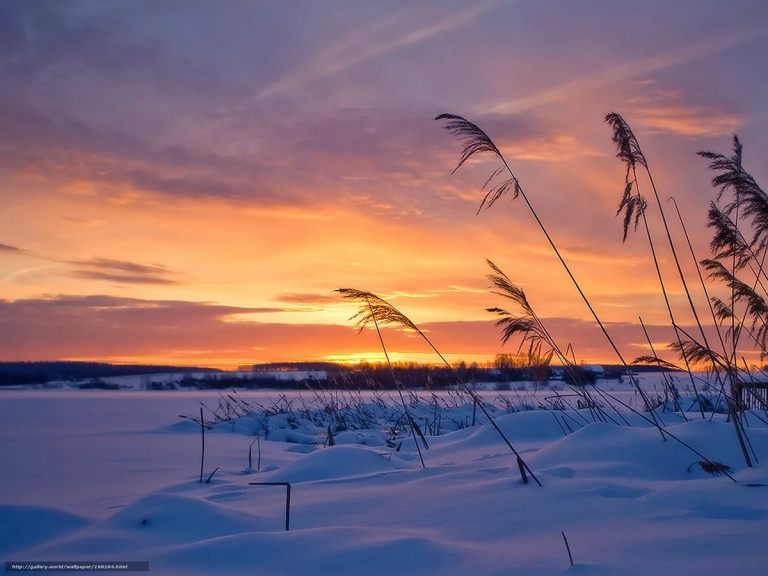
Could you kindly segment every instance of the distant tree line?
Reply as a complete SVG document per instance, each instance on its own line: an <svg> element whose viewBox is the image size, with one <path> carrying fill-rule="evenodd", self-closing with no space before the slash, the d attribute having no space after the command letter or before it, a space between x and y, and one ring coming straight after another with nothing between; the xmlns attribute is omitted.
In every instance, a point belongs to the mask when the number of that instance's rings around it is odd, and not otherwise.
<svg viewBox="0 0 768 576"><path fill-rule="evenodd" d="M146 365L120 365L92 362L0 362L0 386L10 386L44 384L53 381L69 381L94 380L93 386L99 386L98 378L175 373L186 374L177 385L182 388L215 389L248 388L294 389L299 388L327 388L361 390L374 389L392 389L396 387L393 372L398 384L404 388L446 389L456 384L456 376L469 385L478 382L546 381L558 367L528 363L525 357L508 354L498 354L493 360L482 363L457 362L452 369L442 366L403 362L393 364L392 372L385 363L365 363L346 365L323 362L276 363L241 366L241 374L234 374L210 368ZM566 383L585 384L593 383L596 375L580 366L575 381L568 372L562 374ZM325 372L327 379L311 377L301 380L276 378L275 372ZM618 365L604 365L604 378L620 378L626 369ZM656 366L635 366L632 371L659 371Z"/></svg>
<svg viewBox="0 0 768 576"><path fill-rule="evenodd" d="M216 369L204 368L146 365L122 365L94 362L44 361L42 362L0 362L0 386L9 386L39 384L43 384L54 381L72 381L108 377L142 375L165 373L220 372Z"/></svg>

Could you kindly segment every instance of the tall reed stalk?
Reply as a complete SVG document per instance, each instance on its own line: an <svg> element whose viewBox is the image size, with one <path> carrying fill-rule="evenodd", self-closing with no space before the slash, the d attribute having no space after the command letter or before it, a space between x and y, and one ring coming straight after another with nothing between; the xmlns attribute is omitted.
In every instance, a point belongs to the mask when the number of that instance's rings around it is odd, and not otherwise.
<svg viewBox="0 0 768 576"><path fill-rule="evenodd" d="M626 361L575 277L506 160L496 145L484 131L468 120L460 116L451 114L440 114L434 119L445 121L444 127L448 132L461 141L463 148L459 163L453 171L454 173L468 160L477 154L490 153L498 158L502 165L490 175L483 187L483 191L490 186L479 207L478 214L484 207L489 208L504 195L511 191L513 200L521 197L574 286L581 297L616 356L630 375L630 379L641 397L645 396L636 379L632 374ZM655 421L656 417L650 404L646 402L646 410L650 412ZM510 176L498 182L496 178L505 172Z"/></svg>
<svg viewBox="0 0 768 576"><path fill-rule="evenodd" d="M203 413L203 409L201 406L200 411L201 440L201 455L200 476L199 483L202 483L204 465L205 449L205 422Z"/></svg>
<svg viewBox="0 0 768 576"><path fill-rule="evenodd" d="M618 213L624 212L624 240L634 211L635 228L638 223L638 218L642 218L670 320L677 340L671 345L680 355L690 376L693 389L698 396L691 368L691 360L709 362L724 392L725 384L720 377L722 371L730 383L731 396L736 395L739 389L736 361L739 336L736 327L735 314L730 313L731 350L728 350L720 334L714 308L710 304L710 312L723 349L723 356L716 354L710 345L683 272L656 186L645 156L632 130L623 118L614 112L606 115L606 121L613 129L613 140L617 147L617 156L626 164L625 189ZM637 171L638 164L644 169L653 192L676 268L701 338L701 343L682 329L675 319L662 276L645 212L647 205L639 190ZM744 439L744 431L739 422L733 404L726 393L726 400L733 417L733 423L747 466L752 466ZM731 245L731 274L735 276L736 264L736 254ZM730 285L731 291L731 313L735 302L736 293L733 281ZM738 219L739 209L738 198L732 208ZM681 216L680 221L693 255L693 251ZM707 294L703 279L694 255L698 275ZM686 335L687 340L683 342L682 333ZM721 264L718 269L726 270ZM635 193L631 193L634 185Z"/></svg>
<svg viewBox="0 0 768 576"><path fill-rule="evenodd" d="M676 344L690 375L693 352L698 348L706 350L714 357L683 272L655 183L644 155L633 133L621 116L612 112L605 119L614 129L614 140L618 148L618 155L627 165L627 171L625 193L618 213L625 211L625 236L633 218L637 227L639 219L643 219L671 322L678 336ZM478 211L490 207L509 192L513 200L521 197L618 359L628 372L632 383L645 402L645 409L649 412L654 424L665 438L665 431L620 351L576 279L500 150L485 132L476 125L462 117L452 114L440 114L436 120L445 122L444 127L463 144L462 154L454 173L468 160L478 154L491 154L501 162L501 166L494 171L486 181L482 189L485 193ZM674 316L659 265L649 227L645 218L646 202L639 192L633 193L633 187L637 190L637 164L644 168L654 194L669 245L673 255L679 278L682 283L703 344L699 343L680 327ZM768 212L766 212L765 225L766 236L765 245L768 245ZM673 435L667 434L701 456L697 451ZM530 327L534 334L538 327L535 321ZM691 382L695 390L695 382L691 374ZM683 341L683 334L689 339ZM555 352L559 357L564 354ZM499 180L503 173L505 178ZM703 358L699 355L698 362ZM717 363L712 359L713 366Z"/></svg>
<svg viewBox="0 0 768 576"><path fill-rule="evenodd" d="M635 231L642 220L652 258L670 322L695 394L699 395L692 373L690 360L682 343L682 337L668 295L646 213L648 203L640 192L636 166L641 165L647 173L660 213L668 242L676 263L678 272L686 292L692 310L702 334L704 333L684 277L655 184L646 158L631 128L619 114L611 112L606 116L605 122L609 124L613 131L612 139L617 148L617 157L626 164L625 189L617 213L624 215L623 228L623 241L627 240L629 227L633 220ZM704 417L703 408L701 410L702 420Z"/></svg>
<svg viewBox="0 0 768 576"><path fill-rule="evenodd" d="M376 327L382 346L385 346L379 329L379 324L390 324L399 325L418 334L430 347L450 370L457 382L481 410L491 425L500 436L516 457L524 483L528 483L524 472L527 472L541 488L541 483L503 432L485 406L483 399L462 380L456 371L419 327L400 311L385 300L370 292L349 288L335 289L346 300L365 303L350 320L355 320L358 331L372 324ZM389 359L385 349L385 356Z"/></svg>
<svg viewBox="0 0 768 576"><path fill-rule="evenodd" d="M636 198L640 199L638 208L646 226L649 242L653 252L653 244L645 216L645 210L646 202L640 193L636 170L638 165L642 166L645 171L653 193L669 246L681 282L704 344L708 346L707 338L701 322L684 274L680 262L663 207L649 165L636 137L627 123L619 114L612 112L606 115L605 121L613 128L613 140L617 147L617 155L627 166L626 185L624 198L631 193L632 183L636 190ZM658 269L658 262L654 251L654 260L667 304L668 299L661 275ZM626 241L628 220L632 217L629 211L625 217L624 237ZM673 325L677 325L668 304ZM622 212L623 200L618 213ZM628 178L631 171L632 179Z"/></svg>
<svg viewBox="0 0 768 576"><path fill-rule="evenodd" d="M496 265L488 261L494 273L488 276L496 289L495 293L506 298L519 305L523 309L523 314L519 316L498 308L492 308L488 310L499 314L502 318L497 322L497 326L503 329L502 338L504 342L516 334L521 334L529 340L535 340L539 344L544 344L552 350L565 367L575 368L575 366L560 349L555 340L535 313L528 302L523 290L512 283L509 279ZM735 482L722 464L710 460L695 448L659 424L656 419L649 418L615 396L601 389L597 386L591 386L600 396L609 400L609 405L613 407L622 419L621 415L615 407L614 403L618 404L639 416L647 422L655 426L665 440L669 438L678 443L699 457L704 464L718 468L723 467L723 473ZM646 402L647 398L643 397Z"/></svg>
<svg viewBox="0 0 768 576"><path fill-rule="evenodd" d="M500 317L495 326L502 330L502 345L507 343L514 335L521 335L520 348L528 344L528 363L544 361L548 366L553 356L563 365L578 395L582 397L595 420L605 421L606 417L596 401L592 399L586 387L582 371L562 350L528 301L523 289L513 283L505 273L490 260L486 260L492 271L488 276L493 288L492 293L513 302L522 312L510 312L499 307L488 308L487 311L496 314Z"/></svg>
<svg viewBox="0 0 768 576"><path fill-rule="evenodd" d="M702 262L712 277L722 281L730 288L730 304L726 305L720 300L713 300L720 321L730 321L730 335L733 345L727 360L731 392L726 398L738 439L748 467L752 465L748 454L747 445L749 441L738 413L743 411L743 383L739 375L737 350L739 339L748 316L752 319L752 334L757 325L761 324L754 339L761 349L765 350L768 337L768 307L765 301L765 289L761 282L761 276L765 277L764 267L766 251L768 247L768 197L752 176L743 168L743 148L738 137L733 137L733 155L729 157L708 151L699 152L700 156L710 160L709 168L717 173L712 180L713 186L718 189L717 202L721 203L726 193L730 193L730 198L721 211L713 202L709 214L709 224L717 230L711 246L716 258ZM737 275L749 266L755 278L751 286L740 280ZM747 242L741 231L741 221L754 232L753 240ZM737 321L736 304L744 306L742 319ZM758 286L762 286L763 294L756 292ZM726 268L722 261L730 263L730 269Z"/></svg>
<svg viewBox="0 0 768 576"><path fill-rule="evenodd" d="M349 319L357 321L356 327L359 332L372 323L376 331L402 405L411 430L411 434L417 449L422 468L426 468L422 453L416 436L417 431L423 442L426 450L428 445L420 429L411 414L403 394L402 387L394 372L379 326L380 321L386 323L401 323L406 322L412 324L406 317L382 299L370 292L347 288L336 289L343 299L360 303L361 306L357 313Z"/></svg>
<svg viewBox="0 0 768 576"><path fill-rule="evenodd" d="M701 269L700 263L695 252L683 218L678 205L674 197L671 197L667 200L672 202L675 208L676 213L693 261L701 287L709 308L710 312L722 350L725 354L726 349L726 345L719 325L717 321L717 317Z"/></svg>

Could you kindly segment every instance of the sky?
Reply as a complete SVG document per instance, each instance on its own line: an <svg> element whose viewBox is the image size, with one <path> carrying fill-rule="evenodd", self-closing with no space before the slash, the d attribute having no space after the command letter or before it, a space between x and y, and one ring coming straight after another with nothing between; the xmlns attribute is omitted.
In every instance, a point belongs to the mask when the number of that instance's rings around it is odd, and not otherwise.
<svg viewBox="0 0 768 576"><path fill-rule="evenodd" d="M370 291L388 300L424 330L448 360L483 361L518 349L514 342L503 346L488 307L515 307L489 291L489 258L517 284L563 348L570 344L578 361L616 363L616 358L522 200L509 196L479 213L483 184L499 162L476 157L455 173L462 146L434 118L445 111L471 119L496 142L593 307L628 360L650 351L638 317L663 357L675 360L664 347L671 338L667 314L645 238L632 232L624 244L617 211L625 176L603 117L611 110L622 114L637 135L668 211L671 195L679 205L698 258L709 257L706 209L716 193L700 149L729 154L734 132L743 141L746 167L765 187L768 143L768 4L761 1L479 1L204 1L182 0L4 1L0 10L0 361L83 360L233 367L257 362L383 359L375 331L356 332L348 318L357 310L333 292L345 286ZM418 336L388 327L383 336L394 360L438 361ZM660 256L679 325L692 321L660 236ZM658 213L648 212L652 227L659 235ZM679 225L672 227L676 242L685 243ZM696 274L688 257L685 273Z"/></svg>

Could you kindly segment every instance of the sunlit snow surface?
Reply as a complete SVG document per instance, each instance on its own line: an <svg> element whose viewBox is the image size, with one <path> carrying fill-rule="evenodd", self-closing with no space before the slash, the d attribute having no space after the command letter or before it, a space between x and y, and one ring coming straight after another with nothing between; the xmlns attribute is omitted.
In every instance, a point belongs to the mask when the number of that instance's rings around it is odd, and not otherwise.
<svg viewBox="0 0 768 576"><path fill-rule="evenodd" d="M544 486L522 483L515 457L491 425L484 424L427 437L431 449L422 451L427 469L422 469L413 441L404 435L400 451L387 446L385 430L376 429L336 433L336 446L324 447L325 437L317 427L291 428L294 442L266 440L252 446L253 472L248 469L249 424L220 425L206 433L205 478L218 467L209 484L200 484L200 427L178 416L199 413L200 402L216 404L216 393L167 392L1 391L0 396L0 561L150 561L150 574L367 575L517 575L532 574L651 575L724 574L761 575L768 573L768 556L764 544L768 521L768 433L763 412L748 416L748 438L760 463L747 470L733 428L723 416L688 412L689 423L679 416L661 412L669 431L709 459L730 465L735 480L707 475L696 463L701 458L677 441L667 439L637 415L622 413L629 423L593 422L588 412L570 413L570 426L564 426L563 413L541 410L494 414L498 424ZM280 486L251 486L251 482L292 482L291 531L285 532L285 489ZM562 533L566 533L575 564L571 567ZM296 442L315 437L314 445ZM270 436L286 440L275 429Z"/></svg>

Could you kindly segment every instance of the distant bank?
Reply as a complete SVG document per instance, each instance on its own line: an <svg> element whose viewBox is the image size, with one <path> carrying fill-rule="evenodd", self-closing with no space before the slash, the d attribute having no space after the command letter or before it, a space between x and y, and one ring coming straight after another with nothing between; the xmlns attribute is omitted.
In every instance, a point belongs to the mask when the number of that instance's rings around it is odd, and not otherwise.
<svg viewBox="0 0 768 576"><path fill-rule="evenodd" d="M38 362L0 362L0 387L38 385L59 382L77 383L77 387L91 388L112 387L102 379L142 376L147 388L154 387L154 380L150 376L169 374L178 375L178 386L184 388L283 387L326 387L364 389L369 388L391 388L394 384L388 366L377 364L345 365L323 362L272 363L243 366L235 373L204 367L114 364L93 362L42 361ZM508 382L534 380L563 379L566 375L559 367L518 367L502 369L462 363L454 367L453 371L445 367L407 363L394 366L395 375L401 385L416 388L447 388L455 383L457 374L464 382ZM626 375L625 367L616 365L586 365L581 368L594 379L620 379ZM659 367L649 366L632 367L633 372L657 372Z"/></svg>

